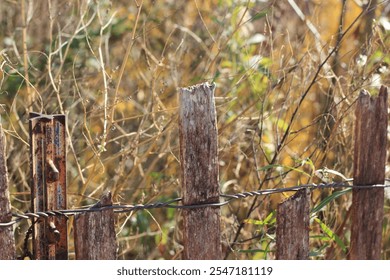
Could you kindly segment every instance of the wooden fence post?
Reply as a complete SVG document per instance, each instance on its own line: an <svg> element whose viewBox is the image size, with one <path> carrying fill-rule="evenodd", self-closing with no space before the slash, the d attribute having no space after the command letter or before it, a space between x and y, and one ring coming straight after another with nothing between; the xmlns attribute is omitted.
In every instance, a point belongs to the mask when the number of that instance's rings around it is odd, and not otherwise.
<svg viewBox="0 0 390 280"><path fill-rule="evenodd" d="M218 153L216 117L216 113L214 95L215 84L204 83L191 87L180 89L179 100L179 127L180 143L181 177L183 192L183 205L196 205L204 203L212 203L219 202L219 178ZM217 207L204 207L206 208L187 209L183 209L183 243L184 247L183 254L184 259L222 259L220 236L220 209Z"/></svg>
<svg viewBox="0 0 390 280"><path fill-rule="evenodd" d="M8 223L12 219L8 185L8 178L6 161L5 150L5 139L1 124L0 125L0 223ZM12 260L16 259L15 242L13 232L13 226L7 227L0 227L0 260Z"/></svg>
<svg viewBox="0 0 390 280"><path fill-rule="evenodd" d="M371 97L367 91L362 90L358 99L356 111L355 137L354 156L354 186L362 185L383 184L385 179L385 171L387 143L388 107L388 95L387 88L382 86L378 97ZM350 254L350 259L380 259L382 246L382 228L384 205L384 188L371 189L359 189L357 186L353 191L351 214L352 220Z"/></svg>
<svg viewBox="0 0 390 280"><path fill-rule="evenodd" d="M74 219L74 235L76 259L81 260L116 260L117 249L115 227L115 219L113 209L104 210L92 212L88 212L77 214ZM99 208L112 205L111 193L109 192L103 195L98 203L91 208Z"/></svg>
<svg viewBox="0 0 390 280"><path fill-rule="evenodd" d="M306 260L309 256L309 237L310 215L310 190L306 188L300 190L285 201L278 205L277 214L277 218L276 239L277 243L276 252L276 259L283 260Z"/></svg>
<svg viewBox="0 0 390 280"><path fill-rule="evenodd" d="M65 115L46 115L35 113L30 113L30 118L29 122L30 130L30 153L31 175L32 179L31 198L32 208L33 212L67 209L66 192L66 135L65 131L66 119ZM34 225L33 234L33 254L35 259L68 259L67 228L67 221L66 217L57 216L45 218L41 220Z"/></svg>

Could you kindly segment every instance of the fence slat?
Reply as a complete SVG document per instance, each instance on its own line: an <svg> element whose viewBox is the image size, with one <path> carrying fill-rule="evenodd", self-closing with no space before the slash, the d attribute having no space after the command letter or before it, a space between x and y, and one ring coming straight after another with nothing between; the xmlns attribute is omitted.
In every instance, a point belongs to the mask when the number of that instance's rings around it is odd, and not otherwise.
<svg viewBox="0 0 390 280"><path fill-rule="evenodd" d="M388 106L388 95L387 88L382 86L378 97L371 97L367 91L361 91L357 104L356 113L354 158L354 185L360 185L383 184L385 179L385 171L387 144ZM382 228L384 205L384 188L376 189L354 189L353 193L351 213L352 220L350 258L353 259L380 259L381 255L382 237Z"/></svg>
<svg viewBox="0 0 390 280"><path fill-rule="evenodd" d="M11 207L9 198L8 179L6 160L5 151L5 137L0 123L0 223L5 223L10 222L12 218L11 211ZM13 232L12 226L7 227L0 227L0 260L12 260L16 258L15 242Z"/></svg>
<svg viewBox="0 0 390 280"><path fill-rule="evenodd" d="M108 209L100 211L81 213L76 215L74 219L74 238L76 259L81 260L115 260L117 248L115 228L115 218L113 209ZM112 205L111 193L109 192L103 195L98 203L93 208L99 208Z"/></svg>
<svg viewBox="0 0 390 280"><path fill-rule="evenodd" d="M180 89L179 100L180 105L179 114L180 153L181 159L181 176L183 191L183 205L192 205L197 204L219 202L219 187L218 178L219 174L216 117L214 94L215 84L204 83L192 87ZM222 255L220 237L220 209L213 207L207 207L195 209L183 209L183 243L184 247L183 254L183 259L221 259Z"/></svg>
<svg viewBox="0 0 390 280"><path fill-rule="evenodd" d="M306 260L309 256L309 240L310 210L310 189L301 189L296 193L285 201L279 204L277 210L277 219L276 238L277 244L276 259L283 260Z"/></svg>

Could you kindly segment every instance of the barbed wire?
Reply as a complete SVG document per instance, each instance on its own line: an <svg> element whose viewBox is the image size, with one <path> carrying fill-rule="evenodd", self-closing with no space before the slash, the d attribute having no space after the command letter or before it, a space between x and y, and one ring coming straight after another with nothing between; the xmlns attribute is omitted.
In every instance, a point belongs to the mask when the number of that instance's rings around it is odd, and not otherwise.
<svg viewBox="0 0 390 280"><path fill-rule="evenodd" d="M104 206L96 206L96 204L74 209L54 210L40 212L12 213L13 220L5 223L0 223L0 227L6 227L11 226L23 220L32 219L39 219L57 216L68 218L77 214L91 212L97 212L112 209L114 213L125 213L137 211L164 208L187 209L193 209L209 207L221 207L226 205L237 199L244 199L251 197L266 195L270 195L280 193L298 191L303 189L307 189L311 190L331 188L336 189L363 189L386 188L390 187L390 185L386 184L362 185L351 185L349 180L343 182L321 183L317 184L313 183L309 184L304 184L290 187L243 192L239 192L234 194L220 194L220 198L224 199L224 201L208 203L204 203L189 205L183 205L177 204L183 200L182 198L176 198L168 200L164 202L160 201L146 204L116 204ZM390 181L390 179L386 179L385 181Z"/></svg>

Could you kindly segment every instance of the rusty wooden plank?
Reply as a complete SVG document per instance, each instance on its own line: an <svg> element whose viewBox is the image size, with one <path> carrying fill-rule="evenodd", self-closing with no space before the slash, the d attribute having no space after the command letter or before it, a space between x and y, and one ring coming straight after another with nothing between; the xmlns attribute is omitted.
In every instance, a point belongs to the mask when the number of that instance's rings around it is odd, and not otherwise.
<svg viewBox="0 0 390 280"><path fill-rule="evenodd" d="M33 211L41 211L67 209L66 194L66 135L65 131L66 119L65 115L45 115L34 113L30 113L30 136L32 184L32 205ZM68 259L67 230L67 221L65 217L60 217L56 216L42 220L34 225L33 238L34 259Z"/></svg>
<svg viewBox="0 0 390 280"><path fill-rule="evenodd" d="M309 236L310 214L310 190L305 188L305 189L300 190L295 194L283 202L278 205L277 214L276 243L277 241L276 259L283 260L304 260L309 258Z"/></svg>
<svg viewBox="0 0 390 280"><path fill-rule="evenodd" d="M31 195L32 212L38 212L45 211L44 184L43 158L44 148L44 138L42 121L35 117L34 114L30 114L29 126L30 128L30 151ZM46 246L44 242L45 238L45 230L46 223L44 219L39 222L34 224L32 241L33 245L33 255L34 259L44 259L47 254Z"/></svg>
<svg viewBox="0 0 390 280"><path fill-rule="evenodd" d="M371 97L367 91L362 90L359 96L356 109L354 160L354 185L384 184L387 146L388 106L388 92L386 87L382 86L378 97ZM350 259L380 259L382 246L382 228L384 205L384 188L370 189L364 189L354 188L353 193L351 215L352 222L351 231Z"/></svg>
<svg viewBox="0 0 390 280"><path fill-rule="evenodd" d="M11 209L10 199L8 185L8 178L6 161L5 148L5 137L0 123L0 223L6 223L10 222L12 218ZM0 260L13 260L16 258L15 241L13 233L13 226L7 227L0 227Z"/></svg>
<svg viewBox="0 0 390 280"><path fill-rule="evenodd" d="M46 194L47 202L47 210L67 209L66 188L66 123L66 119L65 115L54 115L52 120L46 124L46 130L45 165ZM54 223L55 228L59 234L53 236L53 227L49 225L47 234L50 240L55 241L49 244L49 259L68 259L67 232L67 219L64 217L51 217L47 219L49 223Z"/></svg>
<svg viewBox="0 0 390 280"><path fill-rule="evenodd" d="M117 249L115 229L115 219L113 209L106 209L101 211L81 213L76 215L74 221L74 234L76 259L81 260L112 260L116 259ZM98 203L93 208L99 208L112 205L111 193L109 192L104 194Z"/></svg>
<svg viewBox="0 0 390 280"><path fill-rule="evenodd" d="M179 98L180 107L179 114L180 153L181 161L181 177L183 192L183 205L188 205L219 202L219 179L218 154L216 116L214 94L215 84L204 83L192 87L180 89ZM206 207L195 209L183 209L183 243L184 247L183 254L184 259L222 259L220 236L220 209L213 207Z"/></svg>

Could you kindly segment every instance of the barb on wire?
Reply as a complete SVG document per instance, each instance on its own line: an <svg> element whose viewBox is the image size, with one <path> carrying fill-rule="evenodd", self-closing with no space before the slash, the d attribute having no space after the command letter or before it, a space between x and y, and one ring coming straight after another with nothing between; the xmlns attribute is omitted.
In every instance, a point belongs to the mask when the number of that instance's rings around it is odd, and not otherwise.
<svg viewBox="0 0 390 280"><path fill-rule="evenodd" d="M192 209L208 207L222 207L237 199L243 199L251 197L266 195L270 195L278 193L298 191L301 189L308 188L312 190L316 189L335 188L365 189L372 188L385 188L390 187L390 185L383 184L369 185L351 185L346 181L344 182L335 183L306 184L283 188L258 190L257 191L241 192L233 194L221 194L220 196L224 201L209 203L203 203L191 205L181 205L177 203L182 202L182 198L177 198L162 202L157 202L146 204L138 204L134 205L126 204L116 204L100 207L93 207L93 205L82 208L59 210L54 210L42 212L29 213L29 212L21 214L17 213L11 215L15 218L10 222L0 223L0 227L6 227L11 226L21 221L21 220L32 219L34 224L37 219L46 218L52 216L60 216L68 218L69 217L81 213L103 211L103 210L112 209L116 213L121 213L145 210L151 209L164 208L187 209ZM389 182L390 178L384 181Z"/></svg>

